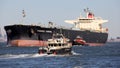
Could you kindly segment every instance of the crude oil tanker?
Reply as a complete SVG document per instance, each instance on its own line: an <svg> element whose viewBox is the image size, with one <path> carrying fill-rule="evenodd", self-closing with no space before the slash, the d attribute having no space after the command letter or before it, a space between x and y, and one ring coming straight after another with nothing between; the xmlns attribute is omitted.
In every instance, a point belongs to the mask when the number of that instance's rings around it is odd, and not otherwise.
<svg viewBox="0 0 120 68"><path fill-rule="evenodd" d="M8 25L4 27L7 35L7 40L8 44L10 44L12 46L47 46L47 40L51 38L54 33L62 33L65 37L70 39L70 42L73 42L76 37L79 36L83 38L86 42L88 44L93 45L102 44L106 43L108 36L108 30L107 28L103 28L102 25L104 22L108 22L108 20L104 20L100 17L95 17L95 15L88 9L83 10L86 12L86 17L84 17L80 16L78 19L72 20L66 20L64 21L70 24L72 24L75 26L72 28L68 28L58 27L54 26L54 23L50 22L47 24L50 26L44 27L46 26L32 25L22 25L18 24L14 25Z"/></svg>

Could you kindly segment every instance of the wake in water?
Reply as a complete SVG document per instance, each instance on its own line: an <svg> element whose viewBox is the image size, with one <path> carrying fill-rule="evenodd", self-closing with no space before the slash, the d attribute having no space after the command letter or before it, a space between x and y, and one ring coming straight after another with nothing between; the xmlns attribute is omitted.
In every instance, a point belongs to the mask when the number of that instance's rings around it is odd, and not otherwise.
<svg viewBox="0 0 120 68"><path fill-rule="evenodd" d="M45 54L41 54L35 53L37 54L8 54L0 55L0 59L9 59L22 58L32 58L43 57L47 57L56 56L60 57L67 56L72 56L70 55L59 55L49 54L51 55ZM80 55L80 54L73 51L72 50L72 55Z"/></svg>
<svg viewBox="0 0 120 68"><path fill-rule="evenodd" d="M72 50L72 55L82 55L78 53L77 53L73 51Z"/></svg>
<svg viewBox="0 0 120 68"><path fill-rule="evenodd" d="M48 54L38 55L40 54L20 54L16 55L12 54L4 54L6 55L2 55L1 54L0 59L9 59L22 58L35 58L45 56Z"/></svg>

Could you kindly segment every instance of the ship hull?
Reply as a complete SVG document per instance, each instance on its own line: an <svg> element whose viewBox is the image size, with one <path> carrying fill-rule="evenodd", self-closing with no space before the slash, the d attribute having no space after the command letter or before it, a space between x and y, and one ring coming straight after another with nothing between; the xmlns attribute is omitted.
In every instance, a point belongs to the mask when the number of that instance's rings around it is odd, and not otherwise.
<svg viewBox="0 0 120 68"><path fill-rule="evenodd" d="M45 46L47 45L46 41L51 38L54 33L61 33L66 37L70 39L70 43L71 41L72 43L77 36L81 36L86 42L87 43L92 44L96 43L94 44L102 44L106 43L108 37L108 33L93 32L89 31L71 30L73 29L55 28L57 27L52 28L44 27L29 25L9 25L4 27L7 35L7 40L8 44L12 45L13 46Z"/></svg>
<svg viewBox="0 0 120 68"><path fill-rule="evenodd" d="M46 41L34 40L21 40L17 39L19 40L14 40L10 41L10 44L12 44L12 46L24 46L22 47L27 46L25 47L29 46L31 47L34 46L42 46L40 45L44 46L48 46L47 45Z"/></svg>

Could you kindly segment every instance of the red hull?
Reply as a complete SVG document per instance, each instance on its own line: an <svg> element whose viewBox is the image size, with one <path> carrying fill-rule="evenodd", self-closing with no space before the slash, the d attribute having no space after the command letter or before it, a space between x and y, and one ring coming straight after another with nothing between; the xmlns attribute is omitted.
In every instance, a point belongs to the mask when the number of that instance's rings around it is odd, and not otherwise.
<svg viewBox="0 0 120 68"><path fill-rule="evenodd" d="M10 42L11 46L24 46L28 47L33 46L47 46L47 41L42 41L38 40L40 41L36 40L13 40Z"/></svg>

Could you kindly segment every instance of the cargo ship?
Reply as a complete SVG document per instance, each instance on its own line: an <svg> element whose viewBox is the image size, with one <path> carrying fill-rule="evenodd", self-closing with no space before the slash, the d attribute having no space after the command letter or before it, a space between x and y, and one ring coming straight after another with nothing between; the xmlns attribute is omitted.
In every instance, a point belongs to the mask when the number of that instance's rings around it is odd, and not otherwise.
<svg viewBox="0 0 120 68"><path fill-rule="evenodd" d="M53 34L58 33L62 33L65 37L70 39L70 42L73 42L76 38L78 36L83 37L81 38L85 40L87 44L93 45L93 46L98 44L102 44L106 43L108 36L108 30L107 28L103 28L102 25L103 23L108 22L108 20L104 20L100 17L95 17L94 13L90 11L87 7L87 9L84 9L85 13L86 13L86 17L83 17L81 14L80 17L78 19L72 20L65 20L66 23L72 24L75 26L71 28L59 27L55 26L53 22L50 22L49 21L48 26L36 25L24 25L18 24L12 25L8 25L3 28L5 29L7 36L7 43L11 45L12 46L47 46L47 40L51 38ZM74 46L74 43L73 44Z"/></svg>

